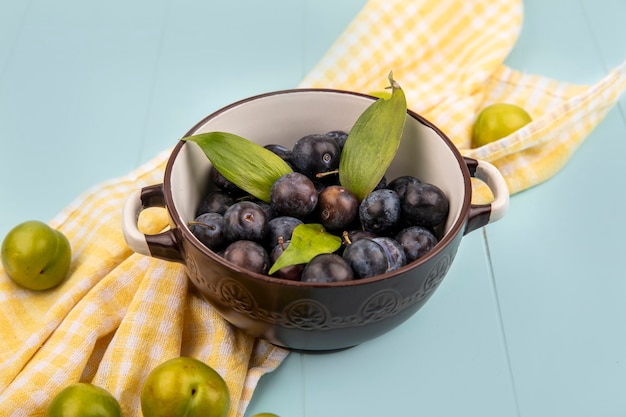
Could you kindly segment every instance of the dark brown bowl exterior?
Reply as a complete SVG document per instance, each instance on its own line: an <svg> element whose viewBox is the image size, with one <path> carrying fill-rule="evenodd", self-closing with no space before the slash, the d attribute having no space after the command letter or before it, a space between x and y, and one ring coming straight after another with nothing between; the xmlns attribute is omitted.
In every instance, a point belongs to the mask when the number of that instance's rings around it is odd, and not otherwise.
<svg viewBox="0 0 626 417"><path fill-rule="evenodd" d="M361 282L357 285L321 286L300 285L277 279L263 278L234 270L190 243L185 244L187 270L190 280L208 302L212 304L229 322L255 336L269 341L274 344L296 350L333 350L351 347L384 334L409 318L428 300L445 276L453 260L462 235L458 234L447 245L416 268L405 268L382 279Z"/></svg>
<svg viewBox="0 0 626 417"><path fill-rule="evenodd" d="M415 175L443 187L451 202L451 213L443 228L441 241L422 258L397 270L380 276L340 283L321 284L289 281L249 272L230 263L204 246L189 230L186 223L192 220L201 195L210 188L208 177L210 164L195 143L182 140L176 145L167 163L163 184L144 187L136 200L130 199L125 208L124 231L129 246L139 253L184 264L191 283L204 298L229 322L251 335L293 350L306 351L330 351L348 348L380 336L398 326L418 311L435 291L449 270L464 234L490 223L491 205L471 205L471 177L480 177L481 167L480 162L462 157L448 138L433 125L414 112L408 110L403 142L407 146L398 153L391 168L397 169L394 175ZM188 134L225 129L245 137L259 135L254 140L263 145L278 140L289 146L305 132L331 130L335 126L349 128L359 115L375 98L347 91L306 89L280 91L250 98L226 107L208 116L190 130ZM153 206L166 207L171 220L171 229L158 235L143 235L135 228L138 211ZM499 179L486 177L488 183L500 183L500 188L507 187L498 172ZM289 121L286 134L283 119Z"/></svg>

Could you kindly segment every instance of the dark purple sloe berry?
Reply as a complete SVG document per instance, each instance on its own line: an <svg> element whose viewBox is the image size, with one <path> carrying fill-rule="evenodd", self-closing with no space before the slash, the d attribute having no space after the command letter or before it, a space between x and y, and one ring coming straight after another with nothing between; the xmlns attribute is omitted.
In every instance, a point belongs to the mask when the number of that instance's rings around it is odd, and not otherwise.
<svg viewBox="0 0 626 417"><path fill-rule="evenodd" d="M377 243L370 239L364 238L356 241L346 247L342 255L354 272L356 278L364 278L374 276L387 272L388 263L387 256L383 248Z"/></svg>
<svg viewBox="0 0 626 417"><path fill-rule="evenodd" d="M407 260L406 255L402 246L395 239L388 237L378 237L371 239L380 245L385 251L388 261L388 266L387 271L393 271L407 264Z"/></svg>
<svg viewBox="0 0 626 417"><path fill-rule="evenodd" d="M448 215L449 207L448 199L441 189L432 184L423 182L416 185L407 185L404 196L401 200L401 204L403 221L409 225L418 225L428 227L435 227L444 221Z"/></svg>
<svg viewBox="0 0 626 417"><path fill-rule="evenodd" d="M306 175L296 172L292 172L282 176L275 181L270 190L270 205L277 215L281 216L304 217L313 212L318 202L318 193L312 181Z"/></svg>
<svg viewBox="0 0 626 417"><path fill-rule="evenodd" d="M295 217L287 216L279 216L270 220L268 223L267 240L269 248L272 248L279 243L279 239L281 239L285 242L291 239L294 229L299 225L303 224L303 221Z"/></svg>
<svg viewBox="0 0 626 417"><path fill-rule="evenodd" d="M348 137L348 133L342 130L336 130L328 132L325 135L330 137L334 139L337 143L340 149L341 150L342 150Z"/></svg>
<svg viewBox="0 0 626 417"><path fill-rule="evenodd" d="M269 144L264 146L264 147L272 152L277 155L286 162L290 164L292 157L292 151L288 148L285 146L277 144Z"/></svg>
<svg viewBox="0 0 626 417"><path fill-rule="evenodd" d="M395 191L388 189L382 189L373 191L364 198L359 207L359 218L364 229L378 234L387 232L393 230L400 218L401 213L400 206L400 199Z"/></svg>
<svg viewBox="0 0 626 417"><path fill-rule="evenodd" d="M270 259L265 249L257 242L246 240L238 240L227 246L223 255L226 260L249 271L261 274L266 274L269 269Z"/></svg>
<svg viewBox="0 0 626 417"><path fill-rule="evenodd" d="M315 134L305 136L298 140L294 145L292 152L292 157L293 163L298 171L311 178L316 178L316 175L326 173L332 171L336 171L339 165L340 155L341 151L335 139L323 134Z"/></svg>
<svg viewBox="0 0 626 417"><path fill-rule="evenodd" d="M301 281L306 282L328 283L335 282L342 282L349 281L354 279L354 273L349 263L339 255L326 253L328 254L320 254L316 256L305 266L301 276Z"/></svg>
<svg viewBox="0 0 626 417"><path fill-rule="evenodd" d="M192 222L189 223L189 229L205 246L214 251L220 250L226 242L223 232L224 226L224 220L222 214L210 212L212 213L204 213L195 218Z"/></svg>
<svg viewBox="0 0 626 417"><path fill-rule="evenodd" d="M343 230L354 221L358 213L359 201L353 193L341 186L333 185L325 188L318 196L317 214L321 224L327 229L332 231Z"/></svg>
<svg viewBox="0 0 626 417"><path fill-rule="evenodd" d="M437 244L438 240L432 231L422 226L413 226L402 230L397 234L395 240L403 247L407 259L407 263L413 262L426 254Z"/></svg>
<svg viewBox="0 0 626 417"><path fill-rule="evenodd" d="M420 180L412 176L400 176L388 183L387 188L394 190L402 200L404 198L407 185L417 185L421 183Z"/></svg>
<svg viewBox="0 0 626 417"><path fill-rule="evenodd" d="M197 215L205 213L215 213L224 214L228 207L232 205L234 201L233 197L226 193L222 191L214 191L207 194L200 203L197 211Z"/></svg>
<svg viewBox="0 0 626 417"><path fill-rule="evenodd" d="M265 213L259 205L250 201L241 201L230 206L224 214L224 236L230 243L239 240L248 240L260 242L264 239L267 231L267 222Z"/></svg>

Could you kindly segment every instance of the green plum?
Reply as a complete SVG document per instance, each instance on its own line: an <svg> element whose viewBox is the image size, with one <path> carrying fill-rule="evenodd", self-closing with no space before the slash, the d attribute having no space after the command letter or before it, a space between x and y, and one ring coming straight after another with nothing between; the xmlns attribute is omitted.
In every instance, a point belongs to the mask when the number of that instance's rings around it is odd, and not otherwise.
<svg viewBox="0 0 626 417"><path fill-rule="evenodd" d="M202 361L189 357L178 357L166 361L159 365L150 372L142 388L140 396L142 413L144 417L227 417L230 406L230 395L226 383L219 373Z"/></svg>
<svg viewBox="0 0 626 417"><path fill-rule="evenodd" d="M511 134L532 121L531 116L522 107L509 103L495 103L484 108L478 115L474 124L472 142L472 147L476 148L488 144Z"/></svg>
<svg viewBox="0 0 626 417"><path fill-rule="evenodd" d="M48 407L46 417L121 417L121 409L117 400L105 389L92 384L80 382L68 386L58 393L53 399Z"/></svg>
<svg viewBox="0 0 626 417"><path fill-rule="evenodd" d="M46 290L59 284L66 276L69 270L71 262L71 248L67 237L61 232L40 221L32 220L17 225L7 234L2 243L1 254L2 263L6 272L11 279L22 287L33 290Z"/></svg>

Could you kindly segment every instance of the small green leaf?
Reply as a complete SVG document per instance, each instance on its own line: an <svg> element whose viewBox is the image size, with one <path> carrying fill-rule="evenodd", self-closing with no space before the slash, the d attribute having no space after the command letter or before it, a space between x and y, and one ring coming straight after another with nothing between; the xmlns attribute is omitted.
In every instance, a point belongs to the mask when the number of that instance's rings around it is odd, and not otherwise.
<svg viewBox="0 0 626 417"><path fill-rule="evenodd" d="M212 164L224 177L243 190L265 202L269 202L271 187L278 178L292 171L289 165L279 156L267 149L249 140L228 132L210 132L190 136L182 139L197 143L201 148Z"/></svg>
<svg viewBox="0 0 626 417"><path fill-rule="evenodd" d="M339 249L342 241L340 237L327 232L321 224L299 224L294 230L289 244L285 250L278 258L268 272L270 275L283 268L292 265L307 263L316 256L323 253L332 253Z"/></svg>
<svg viewBox="0 0 626 417"><path fill-rule="evenodd" d="M339 169L339 178L341 184L355 194L361 202L376 186L384 175L396 154L401 140L406 118L407 105L404 92L389 73L389 79L391 86L391 96L387 98L380 98L370 105L360 116L350 131L342 152Z"/></svg>

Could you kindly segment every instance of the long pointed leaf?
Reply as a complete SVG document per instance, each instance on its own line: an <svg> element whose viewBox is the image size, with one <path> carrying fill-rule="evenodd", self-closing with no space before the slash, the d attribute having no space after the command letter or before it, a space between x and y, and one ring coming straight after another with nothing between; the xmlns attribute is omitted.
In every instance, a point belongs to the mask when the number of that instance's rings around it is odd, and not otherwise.
<svg viewBox="0 0 626 417"><path fill-rule="evenodd" d="M292 171L289 165L277 155L269 150L249 140L231 133L223 132L209 132L186 137L185 140L197 143L213 165L224 177L243 190L265 202L269 202L271 187L279 177Z"/></svg>
<svg viewBox="0 0 626 417"><path fill-rule="evenodd" d="M390 72L389 76L392 92L388 99L380 98L370 105L360 116L350 131L342 152L339 169L339 178L341 184L355 194L361 202L376 186L381 180L392 161L399 147L406 118L407 105L405 96L403 91L395 81Z"/></svg>

